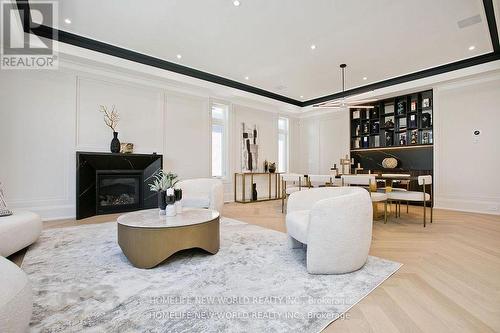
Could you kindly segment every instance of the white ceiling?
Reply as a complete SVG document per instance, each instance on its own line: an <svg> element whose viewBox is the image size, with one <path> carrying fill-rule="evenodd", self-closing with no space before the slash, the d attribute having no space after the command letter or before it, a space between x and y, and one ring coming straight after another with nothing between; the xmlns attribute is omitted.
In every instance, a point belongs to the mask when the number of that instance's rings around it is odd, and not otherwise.
<svg viewBox="0 0 500 333"><path fill-rule="evenodd" d="M299 100L307 100L341 91L339 63L348 63L346 78L347 89L482 54L492 52L489 32L481 0L313 0L240 0L241 6L235 7L232 0L152 0L148 1L126 0L105 1L99 0L59 0L59 28L67 31L235 80ZM483 22L460 30L457 21L480 14ZM65 18L71 19L71 24L64 23ZM309 47L313 44L317 46L314 51ZM472 45L476 46L472 52L468 48ZM177 59L176 54L182 54L182 59Z"/></svg>

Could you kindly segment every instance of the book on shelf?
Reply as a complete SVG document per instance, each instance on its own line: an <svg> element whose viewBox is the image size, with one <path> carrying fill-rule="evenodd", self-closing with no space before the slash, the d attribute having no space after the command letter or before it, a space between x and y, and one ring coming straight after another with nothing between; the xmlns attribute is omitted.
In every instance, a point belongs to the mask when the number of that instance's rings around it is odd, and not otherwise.
<svg viewBox="0 0 500 333"><path fill-rule="evenodd" d="M364 148L368 148L369 146L369 137L366 136L362 138L362 147Z"/></svg>
<svg viewBox="0 0 500 333"><path fill-rule="evenodd" d="M417 119L415 114L411 114L409 118L409 125L408 123L409 128L417 128Z"/></svg>

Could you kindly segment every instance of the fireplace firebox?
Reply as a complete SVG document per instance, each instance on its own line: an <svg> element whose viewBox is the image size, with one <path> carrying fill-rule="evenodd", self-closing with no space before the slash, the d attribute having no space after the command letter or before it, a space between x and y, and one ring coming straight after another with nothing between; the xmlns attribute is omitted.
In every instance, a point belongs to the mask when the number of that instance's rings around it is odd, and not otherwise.
<svg viewBox="0 0 500 333"><path fill-rule="evenodd" d="M97 214L103 214L127 211L137 210L141 208L142 196L142 171L116 170L96 170L96 200Z"/></svg>

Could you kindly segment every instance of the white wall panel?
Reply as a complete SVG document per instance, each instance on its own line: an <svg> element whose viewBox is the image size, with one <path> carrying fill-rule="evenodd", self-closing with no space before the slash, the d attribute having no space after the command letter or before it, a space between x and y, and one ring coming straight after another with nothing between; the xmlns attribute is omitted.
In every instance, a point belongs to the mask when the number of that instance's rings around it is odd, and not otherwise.
<svg viewBox="0 0 500 333"><path fill-rule="evenodd" d="M182 178L188 178L209 177L210 145L211 136L210 131L210 124L208 99L176 94L167 94L167 98L165 137L164 169L175 172Z"/></svg>
<svg viewBox="0 0 500 333"><path fill-rule="evenodd" d="M112 138L112 130L104 124L103 113L98 111L99 105L106 105L111 112L112 105L116 106L120 116L120 120L117 129L120 141L134 143L134 152L142 153L162 152L164 148L163 144L164 104L163 92L159 89L149 88L109 80L79 77L78 82L77 109L77 150L109 151L109 144Z"/></svg>
<svg viewBox="0 0 500 333"><path fill-rule="evenodd" d="M75 155L74 151L75 133L75 106L76 80L74 76L58 72L44 71L2 71L0 78L0 141L2 145L2 151L0 155L0 180L4 185L7 201L15 209L32 209L51 217L64 216L74 211L75 175Z"/></svg>
<svg viewBox="0 0 500 333"><path fill-rule="evenodd" d="M434 148L436 207L499 214L500 204L500 177L498 177L498 166L500 162L500 150L498 128L500 121L500 76L496 75L438 87L434 91L434 117L435 139ZM472 135L475 129L482 131L476 142Z"/></svg>

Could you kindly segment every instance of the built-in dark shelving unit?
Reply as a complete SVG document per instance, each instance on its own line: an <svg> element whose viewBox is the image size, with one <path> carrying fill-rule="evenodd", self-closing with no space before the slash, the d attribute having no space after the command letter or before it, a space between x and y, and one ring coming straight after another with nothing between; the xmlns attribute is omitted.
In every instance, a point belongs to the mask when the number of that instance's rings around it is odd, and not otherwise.
<svg viewBox="0 0 500 333"><path fill-rule="evenodd" d="M433 146L433 94L432 90L419 92L387 99L370 104L374 108L368 109L350 108L351 140L351 150L377 149L391 147Z"/></svg>

